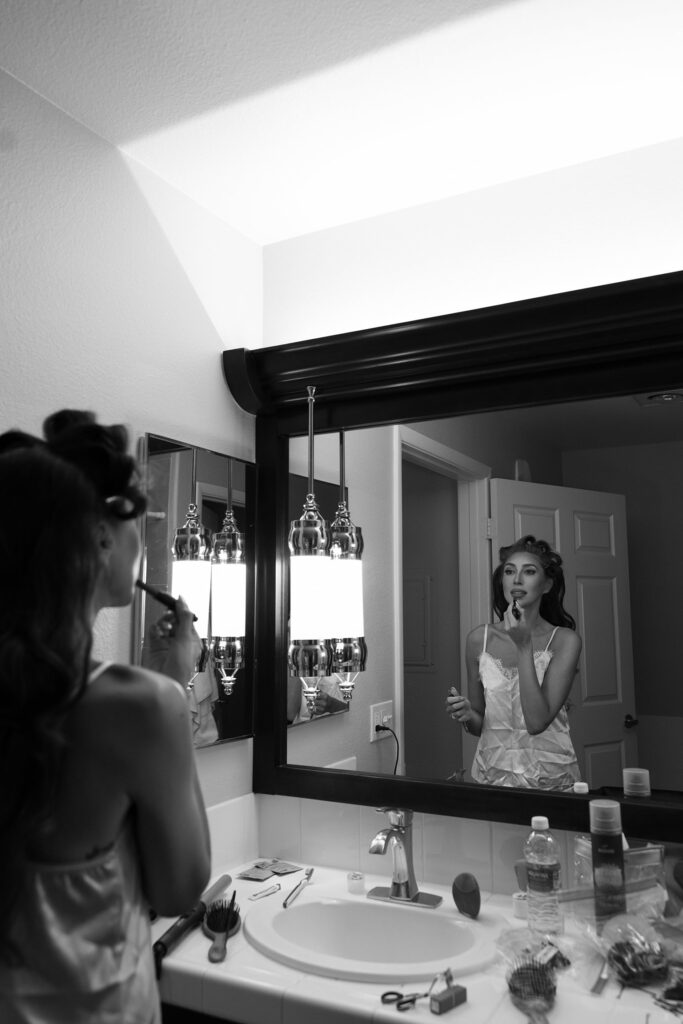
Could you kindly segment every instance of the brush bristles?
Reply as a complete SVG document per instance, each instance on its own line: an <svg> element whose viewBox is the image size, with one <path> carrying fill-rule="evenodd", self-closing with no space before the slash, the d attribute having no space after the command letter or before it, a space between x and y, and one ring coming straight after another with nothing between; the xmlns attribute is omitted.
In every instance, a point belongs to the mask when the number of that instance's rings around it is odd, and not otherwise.
<svg viewBox="0 0 683 1024"><path fill-rule="evenodd" d="M206 914L206 924L210 931L217 933L227 932L235 923L240 908L235 904L232 905L228 899L220 899L211 903L207 909Z"/></svg>
<svg viewBox="0 0 683 1024"><path fill-rule="evenodd" d="M539 963L532 959L520 963L508 974L507 981L511 995L517 1000L524 1002L533 1002L540 1001L547 1009L552 1005L556 992L556 983L553 969L549 965Z"/></svg>

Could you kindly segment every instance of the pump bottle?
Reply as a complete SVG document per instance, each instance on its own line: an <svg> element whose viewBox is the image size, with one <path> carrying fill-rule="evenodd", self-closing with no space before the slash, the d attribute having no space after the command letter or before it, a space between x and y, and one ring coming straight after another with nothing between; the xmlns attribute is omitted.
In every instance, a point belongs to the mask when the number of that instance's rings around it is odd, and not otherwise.
<svg viewBox="0 0 683 1024"><path fill-rule="evenodd" d="M627 907L626 900L624 858L620 806L618 802L610 800L590 800L589 805L595 911L596 918L599 923L615 915L626 912Z"/></svg>

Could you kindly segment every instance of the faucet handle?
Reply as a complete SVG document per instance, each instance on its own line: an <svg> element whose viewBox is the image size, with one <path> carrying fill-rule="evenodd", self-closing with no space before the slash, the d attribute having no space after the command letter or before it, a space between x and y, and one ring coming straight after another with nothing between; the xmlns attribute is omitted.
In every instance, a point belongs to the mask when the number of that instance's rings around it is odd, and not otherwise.
<svg viewBox="0 0 683 1024"><path fill-rule="evenodd" d="M389 807L376 808L378 813L384 813L388 816L389 822L392 827L405 828L412 824L413 816L413 811L408 809Z"/></svg>

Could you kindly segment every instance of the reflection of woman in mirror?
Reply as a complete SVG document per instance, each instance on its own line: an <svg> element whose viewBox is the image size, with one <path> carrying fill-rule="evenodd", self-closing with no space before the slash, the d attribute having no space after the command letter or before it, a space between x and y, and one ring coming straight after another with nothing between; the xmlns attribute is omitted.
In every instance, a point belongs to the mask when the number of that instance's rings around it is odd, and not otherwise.
<svg viewBox="0 0 683 1024"><path fill-rule="evenodd" d="M446 704L448 713L479 739L471 770L473 780L479 783L570 791L579 777L578 763L569 732L566 704L578 664L582 644L573 619L563 607L565 585L561 558L546 542L529 535L500 550L500 562L493 575L493 604L501 622L477 626L466 638L466 658L469 700L451 688Z"/></svg>
<svg viewBox="0 0 683 1024"><path fill-rule="evenodd" d="M43 1021L160 1021L160 1012L150 933L150 905L163 915L183 915L194 905L209 879L210 857L207 821L197 775L184 689L171 678L138 667L92 660L93 621L101 608L128 606L132 599L141 551L136 520L146 506L124 427L101 427L90 414L65 410L45 420L45 440L14 430L0 436L0 703L0 822L0 1019L4 1024ZM192 646L192 616L187 606L179 606L176 629Z"/></svg>

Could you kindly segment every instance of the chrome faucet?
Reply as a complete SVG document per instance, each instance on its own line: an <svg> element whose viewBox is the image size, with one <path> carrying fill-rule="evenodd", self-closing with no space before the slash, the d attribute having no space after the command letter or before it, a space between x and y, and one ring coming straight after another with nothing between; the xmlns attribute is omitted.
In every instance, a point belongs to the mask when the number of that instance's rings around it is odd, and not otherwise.
<svg viewBox="0 0 683 1024"><path fill-rule="evenodd" d="M368 898L429 907L438 906L442 901L442 897L419 891L415 875L413 861L412 837L413 811L397 808L381 808L378 812L387 814L389 826L380 830L372 839L369 848L370 854L384 854L389 846L392 853L392 881L390 887L378 886L369 891Z"/></svg>

